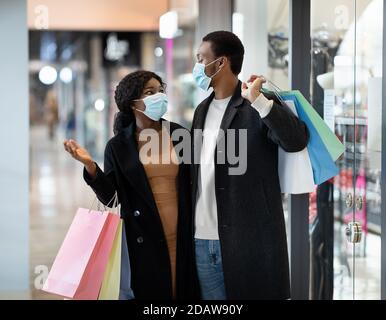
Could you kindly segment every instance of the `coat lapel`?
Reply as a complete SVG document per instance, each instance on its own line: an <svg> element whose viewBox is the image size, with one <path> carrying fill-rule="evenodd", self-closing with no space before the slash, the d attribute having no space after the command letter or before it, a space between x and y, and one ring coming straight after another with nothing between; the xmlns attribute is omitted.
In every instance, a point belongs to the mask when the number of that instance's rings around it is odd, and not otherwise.
<svg viewBox="0 0 386 320"><path fill-rule="evenodd" d="M209 106L215 95L214 91L209 97L200 104L196 111L195 119L193 121L191 134L192 140L192 156L193 172L192 176L193 184L193 204L195 203L195 199L197 190L198 182L199 165L201 150L200 146L202 145L202 134L195 134L196 130L201 131L204 129L205 121L208 112Z"/></svg>
<svg viewBox="0 0 386 320"><path fill-rule="evenodd" d="M234 93L234 94L231 99L224 114L220 127L224 132L225 133L226 131L230 126L233 120L237 113L238 109L238 107L242 105L244 101L244 99L241 95L241 83L239 80L239 82Z"/></svg>
<svg viewBox="0 0 386 320"><path fill-rule="evenodd" d="M201 129L201 131L204 127L206 117L208 112L209 106L212 101L213 100L215 95L214 92L207 98L207 99L202 102L197 110L196 117L196 118L193 124L195 130L196 129Z"/></svg>
<svg viewBox="0 0 386 320"><path fill-rule="evenodd" d="M134 132L135 128L134 123L119 133L119 139L116 140L116 147L114 151L118 161L118 163L123 173L132 186L143 198L153 210L157 210L152 191L144 168L139 158L139 154Z"/></svg>
<svg viewBox="0 0 386 320"><path fill-rule="evenodd" d="M114 141L116 147L114 151L117 158L119 166L126 178L132 186L143 198L153 210L157 210L157 208L150 184L149 183L144 167L139 158L139 154L137 142L135 138L135 126L133 122L129 127L126 128L120 133L118 139ZM169 122L167 127L170 137L175 128L174 124ZM177 141L172 141L174 147L179 142ZM165 119L161 119L161 121L166 121Z"/></svg>

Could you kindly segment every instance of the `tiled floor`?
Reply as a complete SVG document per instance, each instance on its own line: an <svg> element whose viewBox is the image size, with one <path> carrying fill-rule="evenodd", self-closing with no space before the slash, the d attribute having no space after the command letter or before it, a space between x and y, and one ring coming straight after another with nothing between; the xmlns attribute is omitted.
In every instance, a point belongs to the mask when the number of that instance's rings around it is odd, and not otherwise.
<svg viewBox="0 0 386 320"><path fill-rule="evenodd" d="M71 158L64 150L62 144L63 139L59 136L57 141L49 141L45 127L33 127L31 131L31 147L30 212L31 216L30 223L30 276L31 288L30 299L61 299L43 292L39 288L42 284L40 271L50 267L78 207L89 207L95 197L92 191L84 182L82 176L82 165ZM356 257L356 299L380 299L380 236L368 235L366 246L367 257ZM335 277L334 282L335 286L334 299L352 299L352 278L347 271L353 272L352 251L345 241L339 242L339 233L343 232L344 227L337 225L335 233L335 254L334 269Z"/></svg>

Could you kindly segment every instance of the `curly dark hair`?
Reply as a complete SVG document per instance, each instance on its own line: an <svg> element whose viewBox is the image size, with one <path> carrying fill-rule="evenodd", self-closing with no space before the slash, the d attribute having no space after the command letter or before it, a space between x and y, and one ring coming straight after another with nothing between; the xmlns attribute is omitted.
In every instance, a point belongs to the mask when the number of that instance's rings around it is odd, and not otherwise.
<svg viewBox="0 0 386 320"><path fill-rule="evenodd" d="M153 78L159 81L160 84L165 87L166 86L161 77L150 71L140 70L131 73L127 75L120 81L115 90L115 101L119 110L115 116L113 130L115 135L119 133L123 129L129 126L135 119L134 114L131 108L133 100L138 99L141 97L144 88L147 82Z"/></svg>

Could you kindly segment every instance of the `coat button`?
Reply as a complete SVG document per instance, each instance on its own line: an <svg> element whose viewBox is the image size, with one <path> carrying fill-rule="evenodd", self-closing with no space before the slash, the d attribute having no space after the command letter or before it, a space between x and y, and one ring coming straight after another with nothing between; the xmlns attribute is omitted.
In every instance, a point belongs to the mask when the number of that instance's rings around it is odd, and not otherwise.
<svg viewBox="0 0 386 320"><path fill-rule="evenodd" d="M136 210L134 212L134 216L137 217L140 215L140 211Z"/></svg>
<svg viewBox="0 0 386 320"><path fill-rule="evenodd" d="M143 237L138 237L137 239L137 243L141 244L142 242L143 244Z"/></svg>

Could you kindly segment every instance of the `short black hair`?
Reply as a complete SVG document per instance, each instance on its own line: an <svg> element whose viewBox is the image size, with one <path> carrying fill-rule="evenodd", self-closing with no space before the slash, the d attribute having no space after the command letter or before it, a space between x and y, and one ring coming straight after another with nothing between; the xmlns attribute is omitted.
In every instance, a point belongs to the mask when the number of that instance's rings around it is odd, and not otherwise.
<svg viewBox="0 0 386 320"><path fill-rule="evenodd" d="M225 56L229 58L232 72L236 75L240 74L242 67L244 56L245 50L243 45L241 41L234 33L227 31L216 31L206 35L201 41L210 42L213 52L216 57Z"/></svg>

